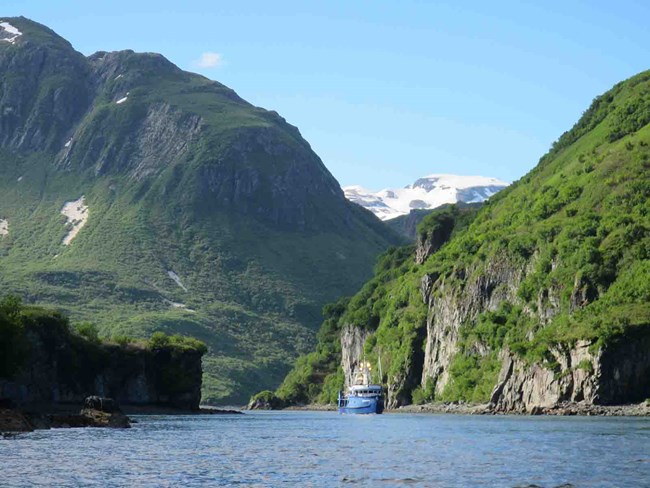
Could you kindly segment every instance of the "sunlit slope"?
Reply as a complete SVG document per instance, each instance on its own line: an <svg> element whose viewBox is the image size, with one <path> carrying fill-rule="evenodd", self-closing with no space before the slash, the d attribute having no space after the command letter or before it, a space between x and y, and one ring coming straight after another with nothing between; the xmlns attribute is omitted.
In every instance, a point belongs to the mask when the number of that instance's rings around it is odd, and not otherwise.
<svg viewBox="0 0 650 488"><path fill-rule="evenodd" d="M20 294L29 301L61 307L76 320L97 322L104 334L149 335L154 329L191 334L205 341L211 350L205 360L204 401L240 402L261 385L277 385L296 356L311 346L323 303L358 287L369 274L375 256L397 238L369 213L345 200L338 184L296 129L275 113L249 105L226 86L179 69L160 55L127 51L82 56L51 30L23 18L3 19L24 33L13 43L0 43L0 104L4 107L0 117L0 219L5 220L9 232L0 238L0 291ZM66 203L82 200L87 220L70 221L61 211Z"/></svg>

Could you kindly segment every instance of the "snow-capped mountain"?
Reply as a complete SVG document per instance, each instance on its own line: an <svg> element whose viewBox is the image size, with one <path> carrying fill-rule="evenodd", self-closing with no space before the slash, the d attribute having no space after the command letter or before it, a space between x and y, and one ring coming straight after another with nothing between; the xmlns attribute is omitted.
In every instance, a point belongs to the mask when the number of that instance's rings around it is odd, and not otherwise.
<svg viewBox="0 0 650 488"><path fill-rule="evenodd" d="M483 202L509 184L495 178L479 176L463 176L444 174L434 174L418 179L412 184L400 189L384 189L377 192L373 192L358 185L343 187L346 198L370 210L382 220L386 220L407 214L414 209L433 209L444 204L461 202L470 203Z"/></svg>

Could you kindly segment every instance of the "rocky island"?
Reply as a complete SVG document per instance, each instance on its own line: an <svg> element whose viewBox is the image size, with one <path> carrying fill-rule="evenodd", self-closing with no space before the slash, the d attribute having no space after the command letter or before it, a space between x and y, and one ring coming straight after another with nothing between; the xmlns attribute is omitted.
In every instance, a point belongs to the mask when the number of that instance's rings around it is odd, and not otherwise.
<svg viewBox="0 0 650 488"><path fill-rule="evenodd" d="M4 425L29 429L29 425L43 422L47 425L73 424L78 425L125 425L118 406L145 409L169 408L178 411L198 411L201 398L202 367L201 360L207 349L204 344L190 337L155 334L148 341L135 341L124 337L101 341L88 323L74 329L66 316L54 310L24 305L14 297L7 297L0 302L0 398L3 408ZM73 418L64 416L75 411Z"/></svg>

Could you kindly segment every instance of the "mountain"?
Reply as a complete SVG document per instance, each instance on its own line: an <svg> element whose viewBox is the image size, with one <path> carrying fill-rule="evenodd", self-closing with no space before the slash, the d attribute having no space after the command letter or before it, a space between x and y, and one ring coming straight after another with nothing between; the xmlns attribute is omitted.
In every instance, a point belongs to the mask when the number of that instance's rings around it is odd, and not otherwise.
<svg viewBox="0 0 650 488"><path fill-rule="evenodd" d="M462 176L442 174L435 174L418 179L414 183L403 188L385 189L378 192L372 192L360 186L348 186L343 188L346 198L351 201L356 203L371 211L382 220L390 220L402 215L407 215L413 210L433 209L445 204L451 204L459 202L468 203L474 203L483 202L509 185L495 178L477 176Z"/></svg>
<svg viewBox="0 0 650 488"><path fill-rule="evenodd" d="M99 52L86 58L50 29L23 17L0 19L0 293L16 293L28 302L58 307L75 321L94 321L104 336L148 337L155 331L193 335L210 347L204 363L203 401L230 403L245 401L253 390L278 384L296 356L312 347L322 304L357 288L369 277L376 255L400 240L369 212L347 201L339 185L297 130L276 113L252 106L223 84L183 71L157 53Z"/></svg>
<svg viewBox="0 0 650 488"><path fill-rule="evenodd" d="M333 402L360 361L381 362L382 377L374 378L386 385L388 407L435 401L467 401L487 404L492 411L545 412L560 408L566 402L582 402L587 405L635 402L650 397L650 148L650 70L615 85L610 91L596 98L573 128L561 136L531 172L490 199L477 211L463 211L455 206L431 212L419 225L416 246L393 248L378 259L374 277L353 296L326 307L316 351L301 357L275 394L280 403Z"/></svg>

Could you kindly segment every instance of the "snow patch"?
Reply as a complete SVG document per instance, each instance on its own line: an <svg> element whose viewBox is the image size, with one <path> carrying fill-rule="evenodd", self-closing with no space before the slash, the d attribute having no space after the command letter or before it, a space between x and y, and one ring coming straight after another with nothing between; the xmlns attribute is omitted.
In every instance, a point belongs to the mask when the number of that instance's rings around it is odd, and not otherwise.
<svg viewBox="0 0 650 488"><path fill-rule="evenodd" d="M0 22L0 28L2 28L2 31L0 31L0 41L5 41L14 44L18 37L22 36L22 32L9 23L7 22Z"/></svg>
<svg viewBox="0 0 650 488"><path fill-rule="evenodd" d="M64 238L62 242L63 245L69 245L87 221L89 213L88 211L89 207L85 203L85 196L82 195L78 200L65 202L60 212L61 214L65 216L67 220L66 224L70 229Z"/></svg>
<svg viewBox="0 0 650 488"><path fill-rule="evenodd" d="M121 74L119 75L114 79L117 80L123 77L123 75Z"/></svg>
<svg viewBox="0 0 650 488"><path fill-rule="evenodd" d="M70 147L71 143L72 143L72 139L71 139L67 141L64 146L65 147L67 148Z"/></svg>
<svg viewBox="0 0 650 488"><path fill-rule="evenodd" d="M399 216L408 214L412 209L433 209L444 204L456 203L460 201L467 203L482 202L509 184L495 178L478 176L464 176L444 174L434 174L416 180L413 184L402 188L388 188L375 192L366 189L358 185L343 187L344 193L347 199L360 205L371 211L382 220L388 220Z"/></svg>
<svg viewBox="0 0 650 488"><path fill-rule="evenodd" d="M0 219L0 236L4 236L8 235L9 231L9 224L8 220L4 219Z"/></svg>
<svg viewBox="0 0 650 488"><path fill-rule="evenodd" d="M125 102L128 98L129 92L127 92L126 96L120 99L115 102L117 104L121 104Z"/></svg>
<svg viewBox="0 0 650 488"><path fill-rule="evenodd" d="M21 177L18 177L17 182L21 182L23 180L23 176L19 176Z"/></svg>
<svg viewBox="0 0 650 488"><path fill-rule="evenodd" d="M168 270L167 272L169 277L176 282L177 285L187 292L188 291L187 289L183 284L179 276L173 271L172 270Z"/></svg>
<svg viewBox="0 0 650 488"><path fill-rule="evenodd" d="M185 304L177 302L174 302L165 298L162 299L173 308L181 309L187 312L193 313L197 312L193 309L188 308Z"/></svg>

